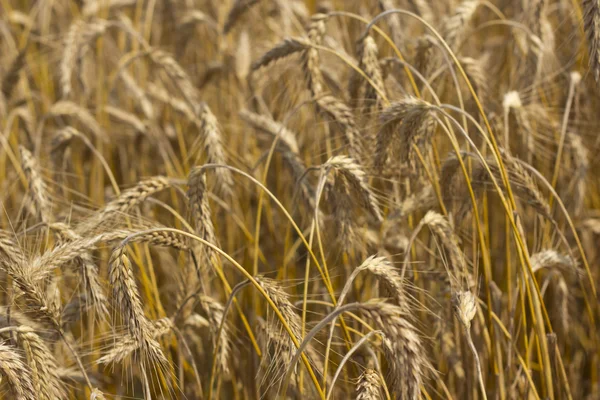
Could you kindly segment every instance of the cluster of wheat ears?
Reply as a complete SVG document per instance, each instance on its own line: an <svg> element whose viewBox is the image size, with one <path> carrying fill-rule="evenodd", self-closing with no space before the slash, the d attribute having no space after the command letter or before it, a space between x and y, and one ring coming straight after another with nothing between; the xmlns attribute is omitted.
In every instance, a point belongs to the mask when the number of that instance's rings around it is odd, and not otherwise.
<svg viewBox="0 0 600 400"><path fill-rule="evenodd" d="M0 0L0 398L13 399L401 399L600 399L600 308L596 285L600 275L600 139L600 0Z"/></svg>

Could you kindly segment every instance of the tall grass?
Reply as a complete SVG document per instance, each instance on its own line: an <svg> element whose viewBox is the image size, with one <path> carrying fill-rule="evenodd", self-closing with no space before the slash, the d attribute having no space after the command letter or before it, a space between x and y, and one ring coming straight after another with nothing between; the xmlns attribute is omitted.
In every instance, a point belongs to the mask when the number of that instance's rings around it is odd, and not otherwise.
<svg viewBox="0 0 600 400"><path fill-rule="evenodd" d="M600 3L596 0L328 0L131 0L0 1L0 398L13 399L347 399L600 399L599 299L596 288L600 273L600 163L597 159L600 97Z"/></svg>

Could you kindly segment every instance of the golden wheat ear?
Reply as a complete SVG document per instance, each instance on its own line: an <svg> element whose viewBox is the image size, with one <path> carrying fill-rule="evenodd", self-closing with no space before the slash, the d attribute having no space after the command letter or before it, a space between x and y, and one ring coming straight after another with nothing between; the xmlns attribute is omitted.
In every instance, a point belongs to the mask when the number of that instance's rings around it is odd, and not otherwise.
<svg viewBox="0 0 600 400"><path fill-rule="evenodd" d="M121 363L133 355L142 351L142 342L130 334L126 334L114 339L115 343L114 346L104 353L96 362L99 364L104 364ZM172 330L173 326L172 321L168 318L163 318L158 320L150 322L151 339L155 341L166 335Z"/></svg>
<svg viewBox="0 0 600 400"><path fill-rule="evenodd" d="M223 28L223 34L228 34L231 30L245 13L246 13L254 6L259 3L259 0L236 0L231 8L227 14Z"/></svg>
<svg viewBox="0 0 600 400"><path fill-rule="evenodd" d="M38 398L33 386L31 376L31 371L26 366L17 350L11 346L1 343L0 344L0 371L8 383L11 392L15 399L20 400L34 400Z"/></svg>
<svg viewBox="0 0 600 400"><path fill-rule="evenodd" d="M90 400L104 400L106 399L104 395L98 388L94 388L92 391L92 393L90 395Z"/></svg>
<svg viewBox="0 0 600 400"><path fill-rule="evenodd" d="M143 360L147 360L156 365L167 365L167 360L162 351L159 344L154 337L155 330L152 324L145 315L140 295L137 284L135 280L132 264L128 257L124 252L124 248L117 248L111 256L109 276L111 284L113 288L113 296L117 310L119 309L123 320L131 336L136 342L139 348Z"/></svg>
<svg viewBox="0 0 600 400"><path fill-rule="evenodd" d="M359 68L363 71L373 84L367 83L366 86L361 75L356 72L352 73L348 89L351 98L359 106L366 102L369 107L373 107L372 103L379 104L383 100L380 96L380 93L386 94L382 71L379 60L379 51L376 43L372 36L368 35L360 39L357 45L357 56L359 60ZM361 86L364 86L364 91L361 91Z"/></svg>
<svg viewBox="0 0 600 400"><path fill-rule="evenodd" d="M381 383L378 373L372 369L368 368L360 375L356 388L356 400L379 400L383 398L381 394Z"/></svg>
<svg viewBox="0 0 600 400"><path fill-rule="evenodd" d="M287 57L291 55L309 48L309 44L304 38L287 38L269 50L258 59L252 63L251 70L255 71L276 61Z"/></svg>
<svg viewBox="0 0 600 400"><path fill-rule="evenodd" d="M217 244L217 239L212 220L210 204L208 198L208 191L206 185L206 176L204 170L200 167L195 167L190 173L188 177L188 189L187 194L192 212L192 216L194 220L196 234L201 238L206 241L213 244ZM212 270L218 260L217 256L212 248L203 245L200 249L201 254L200 267L205 269Z"/></svg>
<svg viewBox="0 0 600 400"><path fill-rule="evenodd" d="M314 14L311 18L310 22L307 28L307 38L310 46L303 52L302 59L303 70L306 77L308 87L314 97L317 97L323 93L324 89L324 80L320 65L319 50L313 47L313 45L321 45L324 37L326 28L325 24L329 17L325 14Z"/></svg>
<svg viewBox="0 0 600 400"><path fill-rule="evenodd" d="M383 351L391 371L386 379L388 387L397 398L415 400L420 397L420 388L428 368L428 362L418 333L414 326L407 320L406 315L402 309L390 304L378 302L372 302L361 306L361 313L371 320L384 332L385 336L382 342Z"/></svg>
<svg viewBox="0 0 600 400"><path fill-rule="evenodd" d="M3 76L0 82L0 91L3 95L6 100L9 100L13 91L19 80L20 75L20 71L22 70L26 63L25 57L27 48L22 48L13 60Z"/></svg>
<svg viewBox="0 0 600 400"><path fill-rule="evenodd" d="M105 21L100 21L88 22L78 18L70 27L66 36L64 49L61 60L60 67L60 84L63 98L67 99L71 97L73 89L71 80L79 59L85 48L90 45L94 39L104 34L108 25Z"/></svg>
<svg viewBox="0 0 600 400"><path fill-rule="evenodd" d="M55 399L64 398L66 391L63 383L57 373L58 367L54 356L42 339L33 329L27 326L19 326L14 330L18 342L25 352L27 363L31 367L33 386L40 399Z"/></svg>
<svg viewBox="0 0 600 400"><path fill-rule="evenodd" d="M597 0L582 0L583 10L583 22L588 44L589 62L590 68L594 75L596 82L599 82L600 78L600 54L599 50L600 40L600 2Z"/></svg>
<svg viewBox="0 0 600 400"><path fill-rule="evenodd" d="M29 181L29 187L31 199L34 206L34 209L42 223L50 224L54 219L52 212L52 205L50 201L48 188L42 176L40 166L32 153L21 145L19 148L21 157L22 168Z"/></svg>
<svg viewBox="0 0 600 400"><path fill-rule="evenodd" d="M433 117L433 108L431 104L416 97L409 96L404 99L394 102L384 109L379 116L380 128L377 134L374 164L377 169L381 170L388 161L389 154L393 151L396 155L394 165L408 163L409 167L414 170L417 166L417 158L415 146L425 153L429 151L435 125ZM390 149L396 135L398 144L395 148Z"/></svg>

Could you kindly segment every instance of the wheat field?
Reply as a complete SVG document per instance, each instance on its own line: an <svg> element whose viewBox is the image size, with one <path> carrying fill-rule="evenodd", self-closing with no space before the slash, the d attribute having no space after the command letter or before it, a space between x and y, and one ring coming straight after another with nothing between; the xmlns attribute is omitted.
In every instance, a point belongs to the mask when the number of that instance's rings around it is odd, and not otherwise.
<svg viewBox="0 0 600 400"><path fill-rule="evenodd" d="M381 399L600 400L600 309L597 285L600 273L600 0L0 0L0 398L21 400L90 399Z"/></svg>

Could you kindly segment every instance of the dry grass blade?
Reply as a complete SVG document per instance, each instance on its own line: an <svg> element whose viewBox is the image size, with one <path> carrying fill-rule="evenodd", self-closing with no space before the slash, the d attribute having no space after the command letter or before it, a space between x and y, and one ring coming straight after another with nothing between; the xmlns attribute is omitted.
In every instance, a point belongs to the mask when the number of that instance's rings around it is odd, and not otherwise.
<svg viewBox="0 0 600 400"><path fill-rule="evenodd" d="M479 98L484 104L487 103L490 91L488 84L489 80L485 69L486 67L485 63L486 59L477 59L469 57L461 57L459 60L474 88Z"/></svg>
<svg viewBox="0 0 600 400"><path fill-rule="evenodd" d="M250 72L251 64L251 52L252 48L250 39L250 35L247 30L241 32L235 56L235 72L238 79L242 82L246 80Z"/></svg>
<svg viewBox="0 0 600 400"><path fill-rule="evenodd" d="M313 187L306 177L305 178L306 167L304 163L297 154L290 151L285 151L283 154L284 161L289 168L295 181L298 185L301 198L308 210L312 211L316 208L315 199L315 191ZM318 220L322 222L322 219Z"/></svg>

